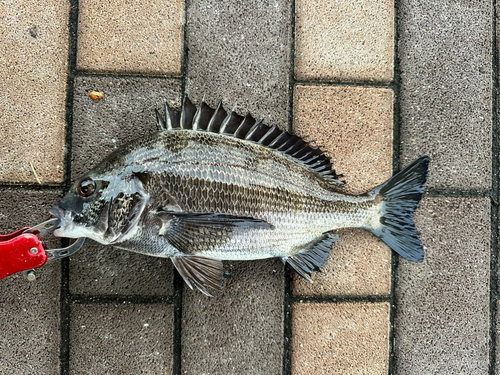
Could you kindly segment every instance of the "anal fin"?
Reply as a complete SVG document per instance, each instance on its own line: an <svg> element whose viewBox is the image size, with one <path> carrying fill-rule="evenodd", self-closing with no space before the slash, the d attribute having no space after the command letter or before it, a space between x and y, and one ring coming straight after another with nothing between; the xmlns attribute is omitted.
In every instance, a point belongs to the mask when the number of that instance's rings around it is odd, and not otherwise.
<svg viewBox="0 0 500 375"><path fill-rule="evenodd" d="M299 252L291 256L282 258L283 262L289 264L297 273L308 281L312 282L311 275L312 271L319 271L319 267L323 266L327 260L331 249L333 245L339 238L338 234L330 233L326 233L316 242L302 251Z"/></svg>
<svg viewBox="0 0 500 375"><path fill-rule="evenodd" d="M221 261L216 259L196 256L180 256L178 257L172 257L171 259L175 267L186 283L193 290L193 286L200 290L205 295L212 297L212 295L208 289L219 290L221 287L223 275L223 266Z"/></svg>

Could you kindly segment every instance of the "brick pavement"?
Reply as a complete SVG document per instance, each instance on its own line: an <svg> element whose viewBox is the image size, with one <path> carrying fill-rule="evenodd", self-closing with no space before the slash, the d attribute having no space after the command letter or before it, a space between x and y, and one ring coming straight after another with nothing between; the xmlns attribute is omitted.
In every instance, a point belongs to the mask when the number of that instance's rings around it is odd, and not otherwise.
<svg viewBox="0 0 500 375"><path fill-rule="evenodd" d="M299 279L277 260L224 263L232 277L224 280L224 289L212 299L187 289L168 261L111 249L87 241L85 248L71 258L37 270L37 281L30 283L18 274L0 282L0 374L146 373L187 374L461 374L498 372L497 344L498 173L498 144L495 88L493 3L489 1L464 4L448 1L382 0L294 1L187 1L113 2L41 0L37 3L0 1L0 75L3 94L0 99L0 232L41 221L69 183L115 148L132 139L155 131L154 108L161 108L163 97L178 107L185 90L195 102L203 98L212 105L222 98L226 107L249 112L268 123L316 140L334 160L337 172L344 174L350 192L360 193L386 180L395 169L426 153L432 157L428 192L416 217L428 257L418 265L395 256L381 241L361 230L344 230L321 274L315 274L313 285ZM94 89L104 93L103 99L95 102L88 97Z"/></svg>

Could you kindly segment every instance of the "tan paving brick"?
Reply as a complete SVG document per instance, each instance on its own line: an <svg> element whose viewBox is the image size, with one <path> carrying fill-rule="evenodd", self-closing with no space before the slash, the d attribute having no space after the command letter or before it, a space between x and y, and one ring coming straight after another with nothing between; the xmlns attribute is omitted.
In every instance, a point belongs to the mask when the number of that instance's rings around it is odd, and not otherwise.
<svg viewBox="0 0 500 375"><path fill-rule="evenodd" d="M0 2L0 90L2 94L0 98L0 182L9 183L37 183L31 168L30 161L43 184L62 183L64 172L65 106L67 77L69 1L41 0L36 2L25 0L9 0Z"/></svg>
<svg viewBox="0 0 500 375"><path fill-rule="evenodd" d="M321 269L321 273L317 272L313 274L313 283L308 282L298 275L293 274L293 293L302 296L371 296L375 295L384 296L390 295L391 281L391 251L388 246L368 232L362 229L339 230L340 239L333 247L327 262Z"/></svg>
<svg viewBox="0 0 500 375"><path fill-rule="evenodd" d="M331 157L337 172L344 175L344 179L347 183L345 190L352 193L360 194L386 181L392 174L393 98L393 92L389 89L341 86L324 86L296 85L294 95L294 130L297 134L316 141Z"/></svg>
<svg viewBox="0 0 500 375"><path fill-rule="evenodd" d="M387 83L393 79L394 41L394 0L372 0L362 1L340 0L297 0L296 5L296 44L295 73L298 80L353 81L371 81Z"/></svg>
<svg viewBox="0 0 500 375"><path fill-rule="evenodd" d="M390 311L389 303L341 303L337 304L319 303L299 303L293 305L292 320L292 374L296 375L309 374L369 374L374 375L388 373L390 321L389 316Z"/></svg>
<svg viewBox="0 0 500 375"><path fill-rule="evenodd" d="M80 0L79 8L77 68L81 70L102 73L138 73L162 76L180 76L183 54L183 47L184 1L178 0L168 1L164 0L148 1L131 0L126 2L116 1Z"/></svg>
<svg viewBox="0 0 500 375"><path fill-rule="evenodd" d="M386 181L392 174L393 92L388 89L353 87L309 86L297 85L294 94L294 129L297 134L317 141L332 158L337 172L343 174L347 184L345 191L360 194ZM391 253L388 247L372 235L361 230L345 230L340 233L341 239L333 248L330 258L322 269L323 273L314 273L312 284L294 275L294 293L302 295L388 295L390 291L390 261Z"/></svg>

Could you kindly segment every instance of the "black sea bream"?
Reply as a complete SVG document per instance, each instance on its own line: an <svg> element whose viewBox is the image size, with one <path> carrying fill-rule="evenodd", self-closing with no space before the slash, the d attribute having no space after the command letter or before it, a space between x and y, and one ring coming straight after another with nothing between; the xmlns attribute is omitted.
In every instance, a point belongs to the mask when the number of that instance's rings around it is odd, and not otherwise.
<svg viewBox="0 0 500 375"><path fill-rule="evenodd" d="M102 244L157 257L169 257L188 285L210 296L210 290L220 287L223 273L222 260L249 260L279 257L307 280L311 280L311 274L326 262L330 249L338 238L335 230L347 227L361 227L373 233L398 253L409 260L420 261L424 258L423 248L413 222L413 216L422 197L429 160L428 156L420 158L383 184L360 196L349 195L342 192L343 183L322 151L296 136L254 120L249 114L243 117L233 112L227 113L220 104L215 110L202 101L198 108L186 97L180 112L172 110L165 102L165 118L157 112L158 133L150 137L136 140L113 152L100 164L78 180L60 202L49 211L62 222L54 235L73 238L88 237Z"/></svg>

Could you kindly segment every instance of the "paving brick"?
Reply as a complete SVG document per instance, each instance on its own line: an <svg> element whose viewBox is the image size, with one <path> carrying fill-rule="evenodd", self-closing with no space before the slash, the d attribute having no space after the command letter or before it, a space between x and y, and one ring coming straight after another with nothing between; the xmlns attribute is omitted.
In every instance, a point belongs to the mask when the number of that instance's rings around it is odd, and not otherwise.
<svg viewBox="0 0 500 375"><path fill-rule="evenodd" d="M341 303L337 304L319 303L294 303L292 314L292 374L388 374L390 325L389 314L389 303Z"/></svg>
<svg viewBox="0 0 500 375"><path fill-rule="evenodd" d="M496 361L495 366L495 373L499 373L500 369L500 359L499 355L500 355L499 351L499 347L497 344L495 349L496 353L495 357ZM496 315L496 327L500 327L500 317L498 313ZM496 335L496 342L498 343L500 339L500 332L497 328L495 335ZM500 301L496 300L496 306L497 312L500 311Z"/></svg>
<svg viewBox="0 0 500 375"><path fill-rule="evenodd" d="M288 128L289 108L289 86L291 39L291 5L289 1L279 0L271 3L264 1L207 1L195 0L189 2L187 36L188 60L186 76L186 89L192 99L197 102L204 97L210 105L215 105L219 99L223 99L227 110L235 107L239 113L250 112L256 118L263 118L267 124ZM213 298L207 298L199 292L184 289L183 304L182 371L191 374L280 374L282 370L283 332L284 266L277 260L246 262L224 262L234 278L225 283L224 289Z"/></svg>
<svg viewBox="0 0 500 375"><path fill-rule="evenodd" d="M160 304L141 305L127 304L98 304L84 305L74 304L71 309L70 374L172 374L173 342L173 306Z"/></svg>
<svg viewBox="0 0 500 375"><path fill-rule="evenodd" d="M356 194L363 193L387 180L392 174L392 158L393 94L391 90L386 89L340 86L324 86L296 85L294 93L294 131L299 135L315 141L332 157L336 171L344 175L346 183L345 191ZM314 283L309 283L294 275L294 294L339 296L360 295L388 295L390 291L390 264L391 254L387 246L370 234L360 230L341 231L341 239L333 248L329 259L322 269L323 273L314 275Z"/></svg>
<svg viewBox="0 0 500 375"><path fill-rule="evenodd" d="M384 182L392 176L393 91L388 89L340 86L324 86L296 85L294 93L294 131L299 135L316 141L327 153L332 159L337 173L343 174L346 184L345 191L355 194L363 193Z"/></svg>
<svg viewBox="0 0 500 375"><path fill-rule="evenodd" d="M94 0L79 0L78 44L77 65L79 70L101 73L136 73L163 76L181 76L183 54L184 20L184 1L180 0L167 1L163 0L142 2L138 0L105 2Z"/></svg>
<svg viewBox="0 0 500 375"><path fill-rule="evenodd" d="M282 373L283 339L283 264L277 260L264 260L249 262L227 262L223 264L233 277L225 281L223 290L215 294L214 298L207 297L197 291L193 291L185 287L183 297L182 356L182 374L251 374L274 375Z"/></svg>
<svg viewBox="0 0 500 375"><path fill-rule="evenodd" d="M288 128L290 52L291 48L291 5L289 1L279 0L272 2L265 1L235 0L226 1L210 0L194 0L189 3L188 16L187 43L189 51L186 90L194 100L198 101L205 96L210 105L215 105L219 99L223 99L226 109L231 109L236 106L236 110L243 113L249 112L256 118L264 118L266 123L279 126L283 129Z"/></svg>
<svg viewBox="0 0 500 375"><path fill-rule="evenodd" d="M84 248L70 258L70 290L72 294L94 295L115 295L168 296L173 295L173 268L170 259L151 257L113 248L109 246L103 246L91 240L86 240Z"/></svg>
<svg viewBox="0 0 500 375"><path fill-rule="evenodd" d="M181 94L181 84L179 80L171 79L130 79L99 77L77 77L75 84L72 165L72 176L73 180L89 170L116 148L136 138L153 134L156 130L155 108L162 110L164 97L173 105L180 106ZM156 258L124 252L87 241L82 250L72 258L70 271L71 281L70 286L72 293L127 294L163 295L172 293L171 283L173 272L170 262ZM89 98L89 93L95 90L104 93L103 99L95 102Z"/></svg>
<svg viewBox="0 0 500 375"><path fill-rule="evenodd" d="M421 238L425 247L426 257L422 263L412 263L405 260L400 260L397 272L396 290L397 312L395 319L395 374L488 374L489 351L488 347L489 335L489 325L490 231L490 201L485 198L424 198L423 203L416 215L416 224L421 233Z"/></svg>
<svg viewBox="0 0 500 375"><path fill-rule="evenodd" d="M62 182L64 174L65 120L66 77L68 57L68 35L69 1L42 0L35 3L27 0L9 0L0 2L0 78L0 89L2 93L0 97L0 121L2 134L0 138L0 183L38 183L31 168L30 161L43 184L54 184Z"/></svg>
<svg viewBox="0 0 500 375"><path fill-rule="evenodd" d="M398 7L399 51L401 78L400 106L401 110L401 161L404 166L420 155L428 154L431 158L428 188L439 189L485 190L491 187L492 87L492 21L492 5L490 1L459 2L451 0L427 0L418 2L403 0Z"/></svg>
<svg viewBox="0 0 500 375"><path fill-rule="evenodd" d="M367 231L360 229L339 230L340 239L333 247L328 260L319 272L313 273L313 283L308 282L297 274L293 273L293 294L303 296L337 296L341 297L356 296L390 296L391 284L391 249Z"/></svg>
<svg viewBox="0 0 500 375"><path fill-rule="evenodd" d="M368 81L388 83L393 79L394 41L394 0L386 0L350 1L297 0L296 8L295 74L298 80L343 81L341 82Z"/></svg>
<svg viewBox="0 0 500 375"><path fill-rule="evenodd" d="M60 372L59 367L60 338L59 323L60 304L59 300L60 284L60 262L55 262L44 266L35 271L36 280L30 282L21 274L12 275L0 281L0 374L55 374ZM24 226L30 226L43 222L49 218L47 210L57 202L62 193L56 190L45 190L37 191L17 188L13 189L2 187L0 191L0 234L9 233ZM49 247L60 246L60 241L49 241Z"/></svg>

